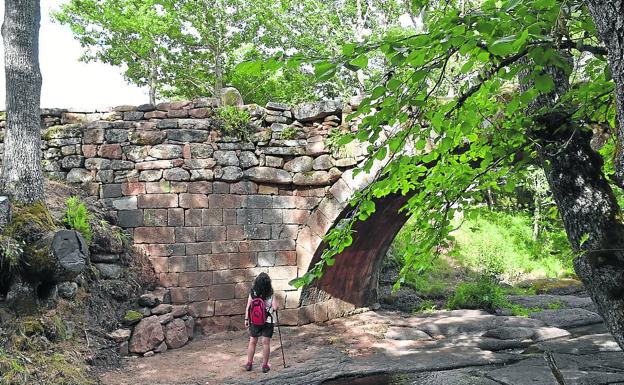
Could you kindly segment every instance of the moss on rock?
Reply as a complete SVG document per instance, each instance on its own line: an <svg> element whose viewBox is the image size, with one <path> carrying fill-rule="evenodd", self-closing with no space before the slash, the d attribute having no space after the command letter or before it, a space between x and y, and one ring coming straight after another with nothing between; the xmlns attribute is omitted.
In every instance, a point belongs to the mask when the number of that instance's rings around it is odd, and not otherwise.
<svg viewBox="0 0 624 385"><path fill-rule="evenodd" d="M138 323L143 317L143 316L140 312L132 310L128 310L125 315L123 319L123 322L130 325L133 324Z"/></svg>

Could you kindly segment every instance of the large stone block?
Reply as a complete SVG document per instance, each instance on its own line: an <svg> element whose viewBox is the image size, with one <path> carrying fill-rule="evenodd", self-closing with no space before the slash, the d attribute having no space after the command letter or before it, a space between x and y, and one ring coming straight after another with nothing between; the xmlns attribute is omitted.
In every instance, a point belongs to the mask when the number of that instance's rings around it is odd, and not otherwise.
<svg viewBox="0 0 624 385"><path fill-rule="evenodd" d="M229 254L214 254L198 255L198 270L203 271L224 270L229 268Z"/></svg>
<svg viewBox="0 0 624 385"><path fill-rule="evenodd" d="M224 194L214 194L209 196L209 204L210 208L238 208L242 206L242 197L234 195Z"/></svg>
<svg viewBox="0 0 624 385"><path fill-rule="evenodd" d="M208 196L204 194L195 194L183 193L179 195L179 203L180 207L185 208L209 208L209 203Z"/></svg>
<svg viewBox="0 0 624 385"><path fill-rule="evenodd" d="M134 231L134 243L155 243L159 244L164 243L174 243L175 239L174 228L170 227L137 227Z"/></svg>
<svg viewBox="0 0 624 385"><path fill-rule="evenodd" d="M174 130L167 130L167 138L172 141L180 142L185 143L199 143L208 141L209 133L206 131L199 130L181 129Z"/></svg>
<svg viewBox="0 0 624 385"><path fill-rule="evenodd" d="M189 312L192 316L196 318L211 317L215 314L215 301L208 300L210 301L194 302L189 305Z"/></svg>
<svg viewBox="0 0 624 385"><path fill-rule="evenodd" d="M245 239L245 235L243 226L241 225L228 225L226 230L227 234L227 240L230 241L241 241Z"/></svg>
<svg viewBox="0 0 624 385"><path fill-rule="evenodd" d="M129 342L129 350L134 353L142 354L154 349L164 341L165 337L163 331L163 329L157 316L150 316L142 319L135 328L132 336Z"/></svg>
<svg viewBox="0 0 624 385"><path fill-rule="evenodd" d="M263 217L263 209L254 209L247 208L243 209L236 209L237 215L236 213L237 219L237 224L242 225L249 225L262 223Z"/></svg>
<svg viewBox="0 0 624 385"><path fill-rule="evenodd" d="M280 169L269 167L254 167L244 171L244 177L256 182L263 183L286 184L292 183L292 177L290 173L286 171Z"/></svg>
<svg viewBox="0 0 624 385"><path fill-rule="evenodd" d="M211 285L209 288L209 298L217 300L235 299L235 284L218 284L216 285Z"/></svg>
<svg viewBox="0 0 624 385"><path fill-rule="evenodd" d="M202 210L202 225L205 226L224 225L223 216L223 209L213 208L209 208L211 209L206 209Z"/></svg>
<svg viewBox="0 0 624 385"><path fill-rule="evenodd" d="M121 186L121 190L123 195L127 196L131 196L145 194L146 192L145 183L137 182L129 182L127 183L122 183Z"/></svg>
<svg viewBox="0 0 624 385"><path fill-rule="evenodd" d="M178 207L178 194L147 194L138 196L138 208L163 208Z"/></svg>
<svg viewBox="0 0 624 385"><path fill-rule="evenodd" d="M194 242L196 243L191 243L186 245L186 251L188 255L203 255L210 254L212 251L212 244L209 242ZM201 270L207 270L205 269L198 269ZM198 262L198 267L199 265L199 260Z"/></svg>
<svg viewBox="0 0 624 385"><path fill-rule="evenodd" d="M165 180L174 181L186 181L190 180L190 173L186 170L182 168L177 167L175 168L167 169L163 171L163 177Z"/></svg>
<svg viewBox="0 0 624 385"><path fill-rule="evenodd" d="M236 151L223 151L219 150L214 152L213 157L216 161L218 165L225 166L239 166L240 163Z"/></svg>
<svg viewBox="0 0 624 385"><path fill-rule="evenodd" d="M157 161L149 161L136 163L135 168L140 171L147 170L156 170L160 171L163 169L168 169L174 167L174 164L172 160L159 160Z"/></svg>
<svg viewBox="0 0 624 385"><path fill-rule="evenodd" d="M302 122L318 120L330 115L334 115L341 114L343 107L343 103L339 101L329 100L310 103L302 103L294 107L292 111L295 119Z"/></svg>
<svg viewBox="0 0 624 385"><path fill-rule="evenodd" d="M122 157L122 150L120 144L101 144L98 150L98 155L103 158L114 159L121 159Z"/></svg>
<svg viewBox="0 0 624 385"><path fill-rule="evenodd" d="M155 158L160 159L168 159L183 158L183 146L179 145L165 144L160 144L152 147L149 151L149 155Z"/></svg>
<svg viewBox="0 0 624 385"><path fill-rule="evenodd" d="M158 130L132 130L129 134L130 143L140 145L156 145L164 142L166 138L166 132Z"/></svg>
<svg viewBox="0 0 624 385"><path fill-rule="evenodd" d="M232 299L228 300L215 300L215 316L224 315L235 315L244 314L245 310L246 303L246 299Z"/></svg>
<svg viewBox="0 0 624 385"><path fill-rule="evenodd" d="M205 241L208 242L226 241L227 239L226 226L205 226L197 229L197 240L201 242Z"/></svg>
<svg viewBox="0 0 624 385"><path fill-rule="evenodd" d="M192 227L179 227L175 229L175 242L180 243L191 243L196 241L196 228Z"/></svg>
<svg viewBox="0 0 624 385"><path fill-rule="evenodd" d="M256 267L257 263L257 258L255 253L248 252L246 253L242 253L234 253L230 254L229 263L229 268L234 269L245 268L249 268Z"/></svg>
<svg viewBox="0 0 624 385"><path fill-rule="evenodd" d="M169 260L169 272L176 272L180 273L185 272L194 272L198 271L197 266L197 256L171 256Z"/></svg>
<svg viewBox="0 0 624 385"><path fill-rule="evenodd" d="M117 212L117 225L124 228L139 227L143 226L143 210L121 210Z"/></svg>
<svg viewBox="0 0 624 385"><path fill-rule="evenodd" d="M189 209L185 211L185 226L192 226L196 227L201 226L202 222L202 210L198 209Z"/></svg>

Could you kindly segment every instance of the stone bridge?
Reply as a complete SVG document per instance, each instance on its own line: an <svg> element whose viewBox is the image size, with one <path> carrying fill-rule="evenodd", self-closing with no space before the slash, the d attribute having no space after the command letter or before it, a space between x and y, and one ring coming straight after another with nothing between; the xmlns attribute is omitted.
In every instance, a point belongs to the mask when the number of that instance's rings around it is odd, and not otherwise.
<svg viewBox="0 0 624 385"><path fill-rule="evenodd" d="M332 148L337 130L356 129L343 120L357 106L330 101L290 106L273 102L264 107L250 105L242 107L250 114L249 130L244 139L225 135L214 99L135 106L121 106L107 112L79 112L54 109L42 110L43 168L51 177L81 184L90 195L96 196L115 213L117 224L132 233L135 248L149 257L162 285L169 289L173 304L187 304L206 333L214 327L240 327L251 282L261 272L267 272L286 307L280 314L282 324L303 324L341 316L357 307L376 301L377 274L387 248L406 220L396 212L406 201L400 196L387 198L369 221L356 225L355 243L342 254L322 279L302 291L288 285L289 281L305 273L319 258L323 248L322 238L333 225L350 211L348 203L355 192L369 185L371 176L352 173L366 152L362 145Z"/></svg>

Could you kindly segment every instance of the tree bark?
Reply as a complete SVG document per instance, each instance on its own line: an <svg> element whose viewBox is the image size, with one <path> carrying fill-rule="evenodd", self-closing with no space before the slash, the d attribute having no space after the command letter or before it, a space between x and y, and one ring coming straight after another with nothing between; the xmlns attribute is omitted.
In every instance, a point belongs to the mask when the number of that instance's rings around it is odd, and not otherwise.
<svg viewBox="0 0 624 385"><path fill-rule="evenodd" d="M618 150L616 154L616 181L620 187L624 187L624 0L584 0L594 21L599 36L608 50L608 60L612 73L615 85L616 98Z"/></svg>
<svg viewBox="0 0 624 385"><path fill-rule="evenodd" d="M569 116L565 110L554 109L542 114L536 114L540 107L555 107L557 102L569 90L569 76L559 67L547 67L543 70L552 77L555 85L554 90L535 99L529 107L529 114L533 116L536 128L531 134L536 138L538 155L563 222L569 240L573 248L578 254L574 260L575 271L587 288L593 301L619 346L624 350L624 227L619 218L620 210L616 198L608 181L602 171L603 159L591 146L592 131L569 120ZM572 60L565 52L560 52L565 56Z"/></svg>
<svg viewBox="0 0 624 385"><path fill-rule="evenodd" d="M40 129L40 95L42 82L38 59L38 43L40 16L40 5L38 0L5 0L5 15L2 31L5 52L6 100L7 123L4 144L4 153L0 186L0 190L17 201L29 204L44 199L43 176L41 168Z"/></svg>

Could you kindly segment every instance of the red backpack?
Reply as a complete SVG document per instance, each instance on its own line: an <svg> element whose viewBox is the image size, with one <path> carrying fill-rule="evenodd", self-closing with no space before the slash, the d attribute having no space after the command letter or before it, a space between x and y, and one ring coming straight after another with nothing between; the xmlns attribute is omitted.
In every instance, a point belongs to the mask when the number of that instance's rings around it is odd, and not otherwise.
<svg viewBox="0 0 624 385"><path fill-rule="evenodd" d="M265 305L265 301L260 297L257 297L252 299L249 309L249 318L252 324L258 326L262 326L266 323L267 319L267 310Z"/></svg>

